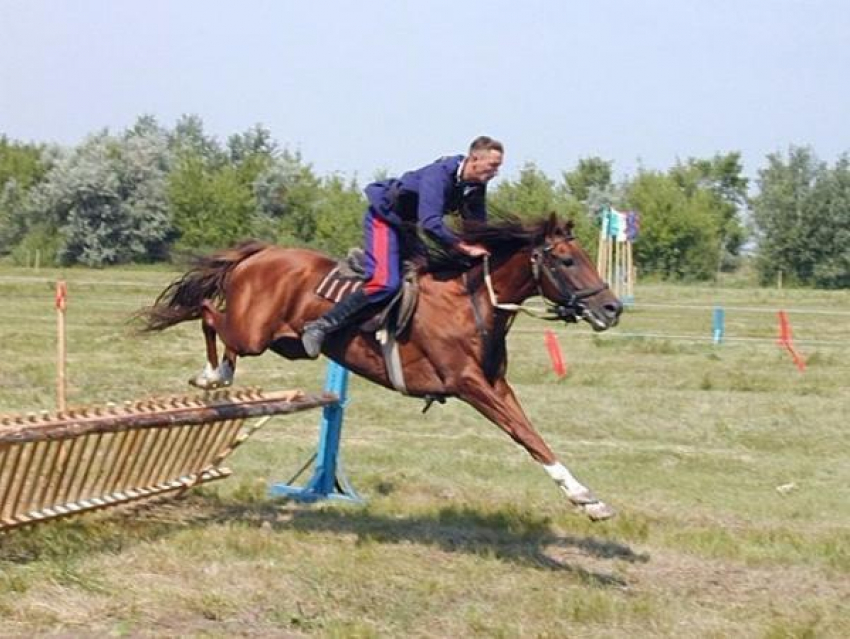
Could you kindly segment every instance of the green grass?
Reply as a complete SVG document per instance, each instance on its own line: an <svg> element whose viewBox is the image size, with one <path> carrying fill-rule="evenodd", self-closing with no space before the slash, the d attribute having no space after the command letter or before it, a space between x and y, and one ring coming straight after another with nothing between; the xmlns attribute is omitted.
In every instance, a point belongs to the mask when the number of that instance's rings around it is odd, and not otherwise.
<svg viewBox="0 0 850 639"><path fill-rule="evenodd" d="M801 311L850 312L850 292L754 289L654 284L641 286L620 327L598 335L583 326L558 327L521 318L509 340L510 379L534 424L577 476L621 511L613 521L594 525L570 509L543 471L502 433L458 401L420 413L421 404L354 378L342 447L347 475L369 504L301 506L267 499L267 485L288 478L315 449L318 414L310 412L275 419L230 458L234 478L193 490L186 498L128 513L101 513L0 536L0 635L322 636L327 637L563 637L688 636L711 637L849 637L846 602L850 596L850 468L846 462L850 329L849 317ZM179 393L203 362L203 343L198 325L184 325L160 336L135 337L126 318L151 301L174 274L158 269L40 271L0 268L0 413L51 410L55 402L55 324L51 283L60 275L69 281L69 401L75 405ZM269 355L240 361L237 382L269 389L321 387L324 362L293 363ZM775 341L778 309L786 309L808 369L801 374ZM562 380L552 374L542 339L545 327L557 332L570 373ZM727 342L717 347L710 342L712 306L726 307Z"/></svg>

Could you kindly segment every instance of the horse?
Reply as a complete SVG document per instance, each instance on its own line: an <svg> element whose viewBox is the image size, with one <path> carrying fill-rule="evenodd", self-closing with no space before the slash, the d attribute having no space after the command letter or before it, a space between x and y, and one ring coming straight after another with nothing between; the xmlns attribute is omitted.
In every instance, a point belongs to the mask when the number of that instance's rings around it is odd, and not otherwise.
<svg viewBox="0 0 850 639"><path fill-rule="evenodd" d="M600 276L573 233L573 224L552 215L523 223L517 217L487 224L466 225L458 232L464 241L485 246L491 255L473 265L456 260L423 270L418 279L418 303L406 329L398 338L398 350L407 394L430 401L457 398L467 403L500 428L540 463L573 505L595 522L615 516L615 510L597 497L562 464L529 420L506 379L507 363L506 335L526 299L539 294L550 309L549 319L586 322L597 332L617 325L623 306ZM234 247L197 259L193 267L163 290L152 306L140 311L144 331L159 331L184 321L200 319L206 346L207 361L203 370L190 383L206 389L229 385L233 380L237 357L255 356L270 350L290 360L307 358L299 338L305 324L327 311L331 303L316 294L317 287L337 261L312 249L284 248L251 239ZM393 378L375 334L363 331L363 325L353 325L328 335L321 352L360 376L392 390ZM218 360L217 336L225 346L224 356Z"/></svg>

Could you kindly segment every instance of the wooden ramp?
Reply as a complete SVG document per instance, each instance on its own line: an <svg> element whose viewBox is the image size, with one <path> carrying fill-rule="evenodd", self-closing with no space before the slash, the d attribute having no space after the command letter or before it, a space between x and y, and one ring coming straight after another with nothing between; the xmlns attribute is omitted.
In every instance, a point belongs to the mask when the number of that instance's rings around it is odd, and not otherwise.
<svg viewBox="0 0 850 639"><path fill-rule="evenodd" d="M246 426L246 420L301 411L338 403L334 394L306 395L300 391L266 392L250 390L223 391L197 396L179 396L97 407L93 406L59 413L0 416L0 531L61 517L183 491L198 484L229 476L231 471L221 465L224 459L266 420Z"/></svg>

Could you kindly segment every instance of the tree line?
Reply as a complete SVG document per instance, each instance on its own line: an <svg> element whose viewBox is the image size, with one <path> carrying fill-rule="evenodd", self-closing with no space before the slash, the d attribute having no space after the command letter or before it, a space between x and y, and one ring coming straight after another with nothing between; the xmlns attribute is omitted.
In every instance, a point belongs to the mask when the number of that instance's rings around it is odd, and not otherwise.
<svg viewBox="0 0 850 639"><path fill-rule="evenodd" d="M207 133L200 117L186 114L171 129L144 115L123 132L99 131L74 147L18 142L0 134L0 258L21 264L37 250L45 264L101 266L165 261L223 248L249 236L284 245L310 246L337 256L360 243L362 213L366 203L357 179L318 175L301 154L281 147L261 124L221 141ZM700 280L738 268L746 246L754 245L754 264L762 281L772 281L781 270L787 282L831 288L850 286L850 167L844 155L832 167L818 159L810 148L791 146L786 154L770 154L751 189L737 152L680 161L666 171L639 169L636 175L615 183L612 162L596 157L584 158L554 179L530 162L514 178L501 180L487 198L491 213L535 217L554 211L575 221L577 235L591 252L595 250L600 211L607 207L640 212L641 233L633 248L639 272L669 279Z"/></svg>

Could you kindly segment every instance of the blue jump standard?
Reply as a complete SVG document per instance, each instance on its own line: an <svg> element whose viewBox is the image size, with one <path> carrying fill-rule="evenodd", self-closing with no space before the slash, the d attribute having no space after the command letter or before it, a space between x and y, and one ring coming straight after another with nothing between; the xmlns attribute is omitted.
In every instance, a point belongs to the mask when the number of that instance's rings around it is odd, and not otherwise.
<svg viewBox="0 0 850 639"><path fill-rule="evenodd" d="M713 313L713 343L716 345L722 343L725 335L725 310L721 307L715 307Z"/></svg>
<svg viewBox="0 0 850 639"><path fill-rule="evenodd" d="M360 504L364 502L347 480L341 468L339 457L339 447L345 407L347 403L347 395L349 371L331 360L328 365L325 387L325 391L335 394L338 398L337 402L324 407L321 421L317 451L297 473L286 483L273 484L268 491L271 497L284 497L302 502L313 502L330 499ZM313 464L315 464L313 475L303 486L297 486L293 483Z"/></svg>

